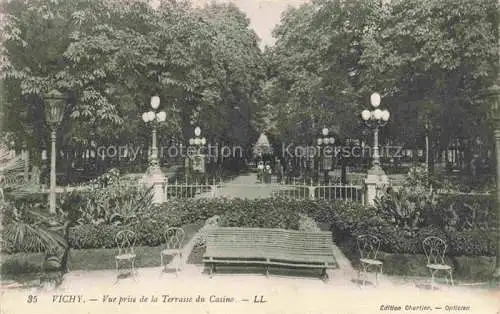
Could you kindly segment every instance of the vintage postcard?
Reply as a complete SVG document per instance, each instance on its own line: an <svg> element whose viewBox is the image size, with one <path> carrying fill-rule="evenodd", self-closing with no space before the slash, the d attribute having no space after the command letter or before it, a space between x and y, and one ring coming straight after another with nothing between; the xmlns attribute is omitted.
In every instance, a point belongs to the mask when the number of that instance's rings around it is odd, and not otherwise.
<svg viewBox="0 0 500 314"><path fill-rule="evenodd" d="M429 313L442 314L500 314L500 142L499 3L495 0L2 0L0 6L0 314L62 313L311 314Z"/></svg>

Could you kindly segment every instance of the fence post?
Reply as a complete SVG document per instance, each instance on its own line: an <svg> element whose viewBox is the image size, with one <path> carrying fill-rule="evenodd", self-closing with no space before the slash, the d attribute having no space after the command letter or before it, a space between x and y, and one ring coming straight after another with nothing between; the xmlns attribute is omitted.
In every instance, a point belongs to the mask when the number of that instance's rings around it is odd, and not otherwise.
<svg viewBox="0 0 500 314"><path fill-rule="evenodd" d="M167 201L168 199L168 176L165 176L164 192L164 201Z"/></svg>
<svg viewBox="0 0 500 314"><path fill-rule="evenodd" d="M217 196L217 184L215 178L212 180L211 191L211 196L212 198L216 198Z"/></svg>

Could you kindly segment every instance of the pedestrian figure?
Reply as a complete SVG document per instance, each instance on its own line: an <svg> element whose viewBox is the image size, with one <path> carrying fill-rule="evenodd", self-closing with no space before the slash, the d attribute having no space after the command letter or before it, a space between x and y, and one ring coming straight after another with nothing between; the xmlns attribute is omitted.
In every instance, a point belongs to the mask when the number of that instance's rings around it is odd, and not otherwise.
<svg viewBox="0 0 500 314"><path fill-rule="evenodd" d="M268 162L266 162L264 174L264 182L267 183L271 183L271 179L272 171L271 167Z"/></svg>
<svg viewBox="0 0 500 314"><path fill-rule="evenodd" d="M265 169L263 161L259 161L257 168L258 169L257 176L258 182L261 183L263 182L264 171Z"/></svg>

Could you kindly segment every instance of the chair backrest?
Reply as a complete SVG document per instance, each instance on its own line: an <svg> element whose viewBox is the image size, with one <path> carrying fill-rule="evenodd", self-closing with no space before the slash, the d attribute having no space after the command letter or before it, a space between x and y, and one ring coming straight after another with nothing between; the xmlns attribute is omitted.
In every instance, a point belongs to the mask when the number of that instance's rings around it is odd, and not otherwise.
<svg viewBox="0 0 500 314"><path fill-rule="evenodd" d="M379 250L380 244L380 240L378 237L371 235L361 235L357 237L357 243L358 249L360 253L361 258L372 259L376 259Z"/></svg>
<svg viewBox="0 0 500 314"><path fill-rule="evenodd" d="M166 230L165 234L165 238L167 249L180 249L182 246L184 239L185 233L183 229L178 227L171 227Z"/></svg>
<svg viewBox="0 0 500 314"><path fill-rule="evenodd" d="M447 246L445 241L438 237L434 236L430 236L425 238L422 243L425 255L426 255L428 264L444 264L444 257L446 250Z"/></svg>
<svg viewBox="0 0 500 314"><path fill-rule="evenodd" d="M123 230L118 232L115 238L118 248L118 254L133 254L134 252L134 248L136 241L136 235L133 231L129 230Z"/></svg>

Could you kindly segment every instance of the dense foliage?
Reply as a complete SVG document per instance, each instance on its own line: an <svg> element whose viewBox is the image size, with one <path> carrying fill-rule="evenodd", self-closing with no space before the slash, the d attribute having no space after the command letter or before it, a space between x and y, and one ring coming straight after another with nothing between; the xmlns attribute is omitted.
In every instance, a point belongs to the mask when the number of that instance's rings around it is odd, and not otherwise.
<svg viewBox="0 0 500 314"><path fill-rule="evenodd" d="M341 137L359 138L371 142L359 118L359 112L369 106L369 95L376 90L382 95L382 106L391 112L390 124L381 130L383 141L411 148L424 147L424 136L429 135L431 162L450 145L458 145L463 152L458 158L463 167L470 171L473 154L488 159L487 150L492 148L491 135L491 124L487 117L489 105L494 100L486 98L485 89L493 85L498 75L498 2L493 0L422 0L368 1L364 0L342 1L316 0L288 10L275 30L276 44L266 51L269 65L269 79L263 90L266 111L276 123L269 130L284 143L306 143L317 137L317 132L324 126L331 128Z"/></svg>
<svg viewBox="0 0 500 314"><path fill-rule="evenodd" d="M44 120L44 93L55 87L69 97L58 139L59 147L68 153L61 161L65 163L80 162L87 149L94 151L102 145L131 145L135 148L148 146L151 132L145 128L140 114L149 109L149 99L154 93L161 97L161 109L167 111L167 122L160 126L159 145L185 142L192 134L194 126L200 126L207 140L248 146L257 136L253 121L256 112L260 86L265 74L257 36L249 27L249 19L233 4L212 4L202 8L192 7L189 1L160 1L158 8L153 8L148 1L92 0L58 1L51 0L29 1L3 1L0 7L2 14L0 29L1 82L2 125L14 134L18 148L25 142L35 163L40 165L40 152L48 147L48 135ZM95 165L101 161L93 154L91 164Z"/></svg>
<svg viewBox="0 0 500 314"><path fill-rule="evenodd" d="M406 228L401 228L379 215L376 209L364 206L360 204L347 202L338 202L330 203L323 201L304 201L303 206L304 213L313 218L319 223L326 223L334 235L335 242L347 253L353 253L357 252L356 237L363 234L371 234L377 236L381 239L381 251L393 253L423 253L422 240L426 237L432 235L442 237L449 245L447 254L452 256L469 255L479 255L494 256L496 251L495 229L468 229L460 230L444 227L438 224L423 225L413 232L408 232ZM493 212L493 208L487 208L488 211ZM441 212L436 206L435 211ZM478 211L485 210L480 207Z"/></svg>
<svg viewBox="0 0 500 314"><path fill-rule="evenodd" d="M452 231L475 230L487 230L496 228L498 224L494 218L496 203L493 195L471 194L442 194L428 187L430 181L427 172L422 167L413 167L410 171L403 184L397 191L382 191L381 195L375 198L375 210L382 219L410 236L416 234L420 228L427 226L435 226L444 230Z"/></svg>
<svg viewBox="0 0 500 314"><path fill-rule="evenodd" d="M492 223L495 219L494 209L495 203L490 200L468 199L462 196L455 198L450 196L443 199L441 204L470 204L475 206L477 228L469 228L467 217L458 227L451 226L446 220L427 220L424 212L423 220L429 222L410 232L405 228L394 223L383 216L374 208L366 207L358 203L341 201L334 202L278 198L249 200L237 199L182 199L170 200L161 206L148 206L137 213L135 219L118 223L105 222L97 224L88 222L69 228L69 243L72 248L105 248L116 247L114 237L119 230L128 229L136 231L138 236L138 245L156 246L162 243L164 230L169 226L180 226L200 221L204 221L214 216L219 216L216 223L221 226L231 226L292 229L299 230L318 230L318 224L333 232L335 242L347 252L356 252L355 238L359 235L369 233L380 237L382 241L381 250L386 252L409 253L423 253L421 242L427 235L438 235L449 243L448 254L452 256L465 255L479 255L494 256L496 240L495 240ZM436 216L447 217L446 208L436 206L433 212ZM13 221L4 216L4 226L9 227ZM9 237L3 237L8 241Z"/></svg>

